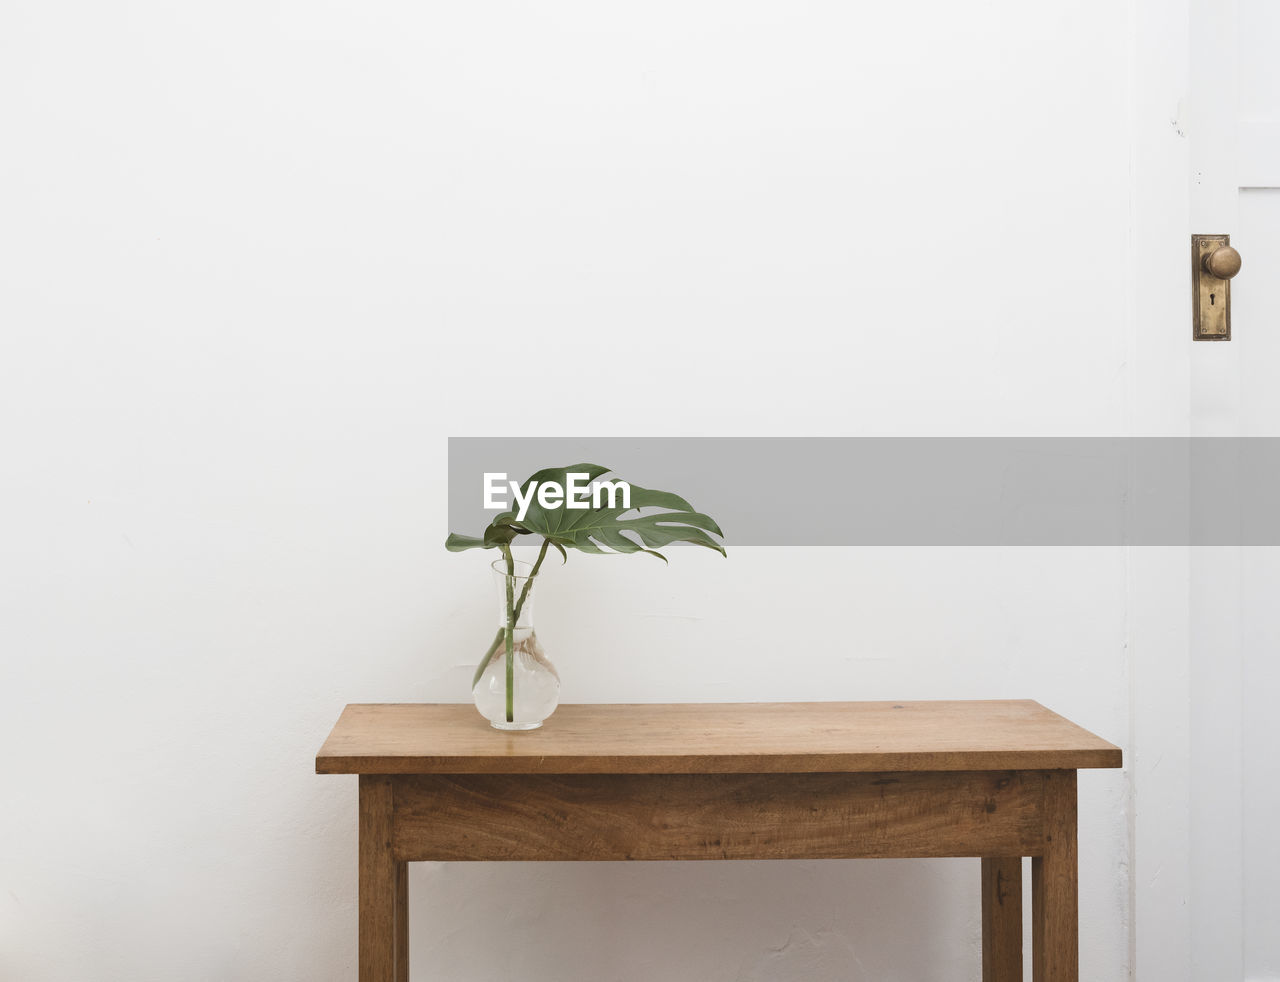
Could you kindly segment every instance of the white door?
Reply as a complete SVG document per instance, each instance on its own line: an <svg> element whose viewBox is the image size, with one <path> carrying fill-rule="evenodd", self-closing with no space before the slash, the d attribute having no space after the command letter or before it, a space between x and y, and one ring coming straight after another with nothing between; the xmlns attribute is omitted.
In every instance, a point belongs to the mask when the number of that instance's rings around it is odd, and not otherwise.
<svg viewBox="0 0 1280 982"><path fill-rule="evenodd" d="M1276 654L1280 647L1280 549L1266 545L1193 549L1191 622L1192 736L1191 799L1191 978L1207 982L1280 979L1280 851L1274 832L1275 815L1280 814L1280 726L1274 708L1280 685ZM1191 430L1196 436L1280 437L1280 172L1280 5L1268 0L1198 0L1192 5L1190 122L1193 232L1229 232L1245 263L1233 287L1233 341L1194 345L1191 372Z"/></svg>
<svg viewBox="0 0 1280 982"><path fill-rule="evenodd" d="M1280 42L1280 3L1242 0L1239 16L1238 141L1237 240L1250 257L1251 277L1237 290L1239 322L1244 330L1240 346L1241 433L1248 436L1280 436L1280 285L1280 60L1275 55ZM1280 604L1280 548L1247 548L1242 556L1243 748L1243 959L1246 979L1280 979L1280 846L1275 833L1276 816L1280 814L1280 724L1275 701L1280 692Z"/></svg>

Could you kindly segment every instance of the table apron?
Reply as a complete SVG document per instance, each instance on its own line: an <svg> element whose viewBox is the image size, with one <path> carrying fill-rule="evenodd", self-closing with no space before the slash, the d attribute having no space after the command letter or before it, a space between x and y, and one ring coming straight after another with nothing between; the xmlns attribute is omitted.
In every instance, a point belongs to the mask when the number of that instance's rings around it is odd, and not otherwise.
<svg viewBox="0 0 1280 982"><path fill-rule="evenodd" d="M987 856L1043 856L1047 840L1046 802L1064 781L1074 787L1074 770L1013 770L858 773L702 774L516 774L386 775L392 791L391 851L396 861L726 860Z"/></svg>

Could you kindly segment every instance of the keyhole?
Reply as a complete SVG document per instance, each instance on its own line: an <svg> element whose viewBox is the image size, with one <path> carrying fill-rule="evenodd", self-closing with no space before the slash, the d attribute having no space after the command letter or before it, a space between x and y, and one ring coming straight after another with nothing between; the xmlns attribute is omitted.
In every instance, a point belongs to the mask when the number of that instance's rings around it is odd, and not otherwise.
<svg viewBox="0 0 1280 982"><path fill-rule="evenodd" d="M1211 293L1210 296L1210 301L1212 307L1215 303L1216 294Z"/></svg>

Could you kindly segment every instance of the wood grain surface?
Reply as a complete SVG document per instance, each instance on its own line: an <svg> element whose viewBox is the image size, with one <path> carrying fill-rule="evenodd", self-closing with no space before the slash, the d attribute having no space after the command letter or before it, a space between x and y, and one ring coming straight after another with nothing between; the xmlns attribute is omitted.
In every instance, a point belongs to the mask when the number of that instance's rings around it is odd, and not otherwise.
<svg viewBox="0 0 1280 982"><path fill-rule="evenodd" d="M318 773L407 774L657 774L870 772L1063 769L1121 766L1121 749L1030 700L809 703L564 705L537 731L509 734L491 728L470 704L349 704L316 757Z"/></svg>
<svg viewBox="0 0 1280 982"><path fill-rule="evenodd" d="M1045 847L1040 855L1032 858L1032 950L1033 982L1078 982L1078 878L1077 835L1077 775L1073 770L1051 773L1046 784L1042 809L1044 824Z"/></svg>
<svg viewBox="0 0 1280 982"><path fill-rule="evenodd" d="M1044 844L1040 807L1046 783L1042 772L901 772L877 773L662 775L408 775L392 777L394 807L392 851L398 861L695 860L932 857L1037 854Z"/></svg>
<svg viewBox="0 0 1280 982"><path fill-rule="evenodd" d="M1022 909L1022 859L1018 856L1005 857L984 857L981 864L982 920L982 982L1020 982L1023 978Z"/></svg>
<svg viewBox="0 0 1280 982"><path fill-rule="evenodd" d="M358 850L359 854L358 881L358 946L360 982L401 982L396 970L396 958L401 946L397 942L398 885L397 880L397 864L393 858L391 846L393 810L392 782L388 777L361 775L359 792Z"/></svg>

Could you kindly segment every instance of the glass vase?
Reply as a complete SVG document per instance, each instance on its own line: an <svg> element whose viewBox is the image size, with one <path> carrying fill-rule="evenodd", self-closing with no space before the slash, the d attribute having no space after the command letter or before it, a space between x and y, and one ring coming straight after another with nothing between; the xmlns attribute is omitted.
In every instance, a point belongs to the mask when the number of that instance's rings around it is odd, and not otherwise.
<svg viewBox="0 0 1280 982"><path fill-rule="evenodd" d="M560 682L559 675L538 640L534 626L534 580L528 563L514 562L514 573L509 573L505 559L492 564L498 595L498 627L496 636L477 669L473 684L473 696L477 709L496 728L502 730L530 730L540 727L558 706Z"/></svg>

